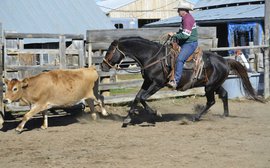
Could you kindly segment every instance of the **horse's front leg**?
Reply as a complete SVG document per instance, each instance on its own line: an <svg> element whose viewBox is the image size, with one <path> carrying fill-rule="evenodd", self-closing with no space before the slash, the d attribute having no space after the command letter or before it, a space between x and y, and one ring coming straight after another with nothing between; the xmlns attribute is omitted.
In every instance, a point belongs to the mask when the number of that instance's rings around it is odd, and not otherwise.
<svg viewBox="0 0 270 168"><path fill-rule="evenodd" d="M146 102L146 100L154 94L159 90L162 88L162 87L157 84L158 83L153 82L151 86L148 89L148 90L141 95L140 100L141 103L144 107L146 111L150 114L161 116L161 114L157 114L157 111L152 109Z"/></svg>
<svg viewBox="0 0 270 168"><path fill-rule="evenodd" d="M127 127L127 125L132 123L132 119L136 114L137 108L138 102L139 104L141 94L145 92L144 88L142 87L137 94L133 102L132 101L131 107L129 111L127 116L124 119L122 127Z"/></svg>
<svg viewBox="0 0 270 168"><path fill-rule="evenodd" d="M131 115L135 115L135 114L137 110L138 103L140 102L140 98L143 93L147 91L143 88L141 88L137 94L133 102L132 101L131 107L129 111L130 116Z"/></svg>
<svg viewBox="0 0 270 168"><path fill-rule="evenodd" d="M157 114L156 110L153 110L146 102L147 99L154 94L163 87L159 86L156 82L151 82L151 84L146 90L143 88L140 90L131 106L130 110L130 114L134 113L134 112L136 108L138 103L140 102L143 106L146 111L150 114L152 114L157 115Z"/></svg>
<svg viewBox="0 0 270 168"><path fill-rule="evenodd" d="M134 117L136 113L138 103L142 103L142 104L147 112L148 111L151 114L158 114L154 110L150 108L146 102L146 101L148 98L162 88L155 83L145 80L140 90L137 94L136 97L132 103L131 107L128 114L124 120L122 127L126 127L128 124L132 123L132 117Z"/></svg>

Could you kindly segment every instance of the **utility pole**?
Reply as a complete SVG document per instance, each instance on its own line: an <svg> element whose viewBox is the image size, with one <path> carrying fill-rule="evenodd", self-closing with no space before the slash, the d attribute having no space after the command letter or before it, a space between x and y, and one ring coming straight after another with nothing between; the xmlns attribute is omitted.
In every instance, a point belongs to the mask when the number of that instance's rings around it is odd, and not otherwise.
<svg viewBox="0 0 270 168"><path fill-rule="evenodd" d="M265 51L264 62L265 63L264 68L264 98L268 98L269 96L269 83L270 85L269 78L269 53L270 47L268 46ZM269 41L270 22L270 0L265 0L265 6L264 21L265 27L264 25L265 35L265 44L268 45L270 44Z"/></svg>

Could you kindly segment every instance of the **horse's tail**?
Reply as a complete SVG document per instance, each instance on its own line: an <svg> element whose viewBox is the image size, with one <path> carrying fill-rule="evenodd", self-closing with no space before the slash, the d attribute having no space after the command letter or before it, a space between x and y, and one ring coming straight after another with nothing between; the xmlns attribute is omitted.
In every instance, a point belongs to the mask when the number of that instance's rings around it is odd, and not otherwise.
<svg viewBox="0 0 270 168"><path fill-rule="evenodd" d="M231 70L241 79L245 94L246 94L246 96L259 102L265 103L264 102L264 100L259 97L258 96L256 92L252 86L249 79L247 72L243 65L237 61L232 59L227 59L228 65L229 63L230 70Z"/></svg>

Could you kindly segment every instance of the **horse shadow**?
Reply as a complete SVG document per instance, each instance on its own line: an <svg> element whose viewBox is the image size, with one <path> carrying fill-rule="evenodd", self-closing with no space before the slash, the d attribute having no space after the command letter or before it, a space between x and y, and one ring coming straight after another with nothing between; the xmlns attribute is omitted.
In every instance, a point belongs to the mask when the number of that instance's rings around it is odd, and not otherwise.
<svg viewBox="0 0 270 168"><path fill-rule="evenodd" d="M180 114L176 112L166 113L167 114L162 114L162 116L150 114L142 107L137 107L136 112L134 115L131 115L131 121L129 125L138 125L143 127L146 126L155 126L153 125L157 122L164 122L179 121L183 121L183 123L190 121L194 120L193 119L194 114L186 113L182 113ZM125 116L116 114L110 114L110 115L105 117L103 116L99 116L104 120L111 120L119 122L123 122L126 117L126 114Z"/></svg>
<svg viewBox="0 0 270 168"><path fill-rule="evenodd" d="M194 117L200 110L200 109L204 108L204 105L198 104L196 105L194 105L193 112L191 113L183 113L173 112L168 112L160 116L158 115L149 114L144 108L140 107L137 109L137 113L136 114L131 116L131 120L129 124L127 125L138 125L144 127L151 126L155 126L156 123L160 122L166 122L179 121L179 124L182 125L188 125L188 124L196 122L194 119ZM213 117L207 118L202 118L202 120L207 121L211 121L215 118L221 118L219 119L230 118L246 118L244 117L243 117L235 115L230 115L227 117L226 117L222 114L212 114Z"/></svg>
<svg viewBox="0 0 270 168"><path fill-rule="evenodd" d="M131 125L138 125L143 127L146 126L155 126L155 123L162 122L182 121L183 121L183 124L193 121L193 114L184 113L178 114L180 113L170 113L162 114L162 116L152 115L154 114L149 114L147 111L143 110L138 113L140 114L133 115L131 118L130 126Z"/></svg>

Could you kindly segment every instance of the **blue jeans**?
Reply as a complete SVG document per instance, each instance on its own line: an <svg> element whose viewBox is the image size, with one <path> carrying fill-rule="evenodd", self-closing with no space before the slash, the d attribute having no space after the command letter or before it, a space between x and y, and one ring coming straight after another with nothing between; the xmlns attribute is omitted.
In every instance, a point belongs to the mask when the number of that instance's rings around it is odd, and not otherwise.
<svg viewBox="0 0 270 168"><path fill-rule="evenodd" d="M190 43L186 43L181 46L181 49L176 61L175 79L175 80L177 84L178 84L181 78L184 65L184 64L191 54L193 54L193 53L196 49L198 45L198 42L192 42Z"/></svg>

